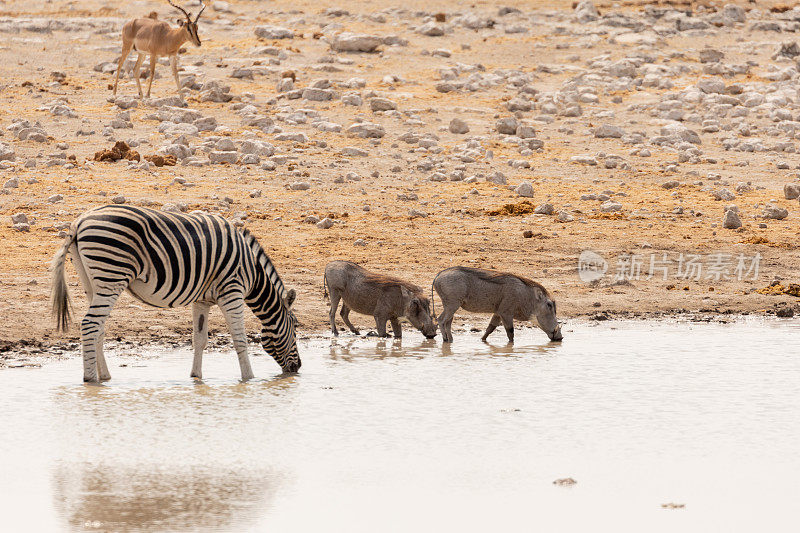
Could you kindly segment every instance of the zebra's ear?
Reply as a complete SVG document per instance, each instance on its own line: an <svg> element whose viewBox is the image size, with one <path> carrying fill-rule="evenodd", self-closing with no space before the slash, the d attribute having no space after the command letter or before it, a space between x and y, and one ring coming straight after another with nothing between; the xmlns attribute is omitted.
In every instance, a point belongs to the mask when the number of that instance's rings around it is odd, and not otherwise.
<svg viewBox="0 0 800 533"><path fill-rule="evenodd" d="M296 292L294 289L290 289L287 291L287 295L284 301L284 304L285 302L287 308L291 309L292 306L296 298Z"/></svg>

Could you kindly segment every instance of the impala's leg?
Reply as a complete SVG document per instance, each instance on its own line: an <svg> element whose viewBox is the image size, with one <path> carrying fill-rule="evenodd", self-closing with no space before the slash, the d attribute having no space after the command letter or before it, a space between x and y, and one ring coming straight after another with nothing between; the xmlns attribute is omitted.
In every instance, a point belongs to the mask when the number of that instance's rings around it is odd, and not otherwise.
<svg viewBox="0 0 800 533"><path fill-rule="evenodd" d="M158 57L154 54L151 54L150 59L150 74L148 82L147 98L150 98L152 84L153 82Z"/></svg>
<svg viewBox="0 0 800 533"><path fill-rule="evenodd" d="M329 316L332 334L335 336L338 336L338 332L335 321L335 317L341 295L338 290L330 290L330 303L331 307L329 312ZM343 306L345 305L343 302Z"/></svg>
<svg viewBox="0 0 800 533"><path fill-rule="evenodd" d="M178 94L181 98L183 97L182 90L179 78L177 61L178 59L177 54L170 57L170 61L173 75L176 83Z"/></svg>
<svg viewBox="0 0 800 533"><path fill-rule="evenodd" d="M99 382L98 375L99 358L103 358L101 348L97 349L103 338L106 319L118 298L128 285L128 280L120 281L116 283L104 284L96 289L89 308L81 323L81 335L84 364L84 382ZM100 372L102 377L103 372L108 373L104 360Z"/></svg>
<svg viewBox="0 0 800 533"><path fill-rule="evenodd" d="M488 326L481 340L485 342L490 334L500 325L501 321L501 317L497 314L493 314L491 318Z"/></svg>
<svg viewBox="0 0 800 533"><path fill-rule="evenodd" d="M390 321L394 337L398 339L402 338L402 331L400 323L398 319L396 318L391 318Z"/></svg>
<svg viewBox="0 0 800 533"><path fill-rule="evenodd" d="M254 377L247 353L247 339L245 330L244 319L245 306L243 297L241 292L236 291L227 293L218 303L222 311L228 325L238 357L242 378L245 381Z"/></svg>
<svg viewBox="0 0 800 533"><path fill-rule="evenodd" d="M115 81L113 91L113 95L116 95L118 83L121 71L126 60L131 50L133 42L129 43L123 43L122 54L119 61L118 66L115 77Z"/></svg>
<svg viewBox="0 0 800 533"><path fill-rule="evenodd" d="M197 378L202 379L202 355L208 341L208 316L210 305L205 303L195 302L193 305L193 342L194 356L192 368L190 376Z"/></svg>
<svg viewBox="0 0 800 533"><path fill-rule="evenodd" d="M141 98L143 97L143 93L140 80L140 71L141 65L146 55L139 51L138 55L137 60L133 68L133 75L137 85L139 97Z"/></svg>
<svg viewBox="0 0 800 533"><path fill-rule="evenodd" d="M350 308L343 302L341 310L340 315L345 323L353 334L359 335L360 333L358 329L350 322L349 318Z"/></svg>

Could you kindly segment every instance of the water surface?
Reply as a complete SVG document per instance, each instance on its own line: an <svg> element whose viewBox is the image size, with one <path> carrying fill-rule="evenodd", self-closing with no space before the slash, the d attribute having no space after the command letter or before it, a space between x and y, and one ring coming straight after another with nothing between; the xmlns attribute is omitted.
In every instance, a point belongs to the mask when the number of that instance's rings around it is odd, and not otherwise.
<svg viewBox="0 0 800 533"><path fill-rule="evenodd" d="M36 369L0 370L0 480L0 529L7 531L605 531L795 531L800 520L800 321L741 320L731 324L619 322L566 327L564 343L552 343L538 330L518 331L516 346L506 346L503 333L496 333L488 345L463 332L451 347L414 333L399 341L347 336L300 342L303 365L300 375L284 377L268 356L252 356L256 380L240 384L238 364L232 349L205 355L203 383L190 380L191 350L108 353L113 380L101 386L83 385L81 359L72 356ZM570 477L578 481L571 487L555 486L553 480ZM661 508L670 502L686 506L675 510Z"/></svg>

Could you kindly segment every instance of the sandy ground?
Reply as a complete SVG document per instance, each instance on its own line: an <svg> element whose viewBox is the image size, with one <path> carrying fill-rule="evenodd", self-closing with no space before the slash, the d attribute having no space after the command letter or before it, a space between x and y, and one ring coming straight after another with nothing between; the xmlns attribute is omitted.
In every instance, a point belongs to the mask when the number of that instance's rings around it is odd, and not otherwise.
<svg viewBox="0 0 800 533"><path fill-rule="evenodd" d="M575 24L569 2L504 2L524 11L528 33L504 33L501 25L473 30L455 24L444 36L432 37L410 31L433 13L425 2L257 2L236 0L207 9L200 23L201 49L188 45L180 65L201 80L218 80L231 86L232 103L201 102L196 91L187 92L188 107L217 119L223 130L201 133L189 141L199 156L206 136L266 140L289 159L270 171L255 165L221 164L144 169L91 161L93 154L118 140L137 141L141 155L153 154L166 142L158 121L144 118L157 110L144 104L129 110L133 128L102 133L120 111L110 100L113 74L96 72L93 66L119 57L119 30L126 19L155 10L164 18L176 19L175 12L163 2L139 1L106 7L100 2L2 2L0 23L37 19L79 22L75 28L45 32L5 28L0 43L0 141L14 148L16 160L4 162L0 183L16 176L20 186L0 196L0 350L14 349L20 343L43 347L77 339L77 327L64 336L55 333L50 319L48 262L62 241L59 231L81 213L123 194L129 203L159 207L184 201L189 210L204 209L230 217L246 212L246 224L268 251L287 285L298 289L297 314L303 334L326 330L328 305L322 297L322 271L327 260L346 259L429 286L437 271L455 264L509 270L540 281L555 294L562 317L680 313L769 313L798 301L794 296L755 293L775 279L800 283L799 203L784 198L783 184L797 182L799 158L795 153L726 151L721 142L731 132L703 133L699 160L679 162L675 151L647 145L653 156L638 157L619 138L595 138L592 128L607 122L652 138L667 121L653 111L663 94L678 91L706 77L696 55L707 45L722 50L728 63L755 62L749 73L724 78L726 83L761 83L779 43L794 40L794 34L750 30L748 23L690 33L663 34L653 43L626 44L615 38L620 28ZM685 73L671 77L673 87L610 92L599 87L597 102L584 102L580 117L556 116L552 123L532 121L544 148L523 154L494 130L498 118L512 115L505 105L518 91L505 82L482 91L437 92L438 70L458 63L526 72L539 92L556 91L595 57L619 58L650 53L660 65L686 64ZM107 324L109 339L189 341L191 311L148 309L125 294ZM757 279L678 279L673 272L646 280L651 253L677 261L681 254L761 255ZM379 140L356 138L274 118L284 105L313 110L345 128L359 119L383 125L387 134ZM294 70L300 89L319 79L330 79L337 93L360 92L365 99L361 107L347 106L337 99L322 102L279 98L276 86L284 70ZM379 53L331 54L325 35L342 30L406 38L406 46L381 46ZM254 105L285 132L305 132L307 142L277 141L274 134L244 126L232 106L243 101ZM750 181L751 189L736 195L744 226L739 230L722 229L723 202L714 199L706 187L712 182L719 189ZM578 275L578 255L588 249L609 260L609 272L601 282L587 285ZM563 224L552 215L491 215L490 211L525 200L536 206L548 202L574 219ZM449 2L436 5L449 21L466 10L502 21L493 2ZM645 258L641 278L614 284L616 258L627 253ZM16 117L39 122L49 137L45 143L18 139L7 128ZM408 131L438 135L439 154L397 139ZM253 27L268 24L294 29L294 39L265 40L255 37ZM176 94L168 66L158 65L153 98ZM601 213L598 202L580 196L605 190L623 205L619 212ZM473 138L485 152L473 162L457 161L458 149ZM767 202L790 210L784 221L755 218ZM77 316L87 305L73 269L67 268ZM399 112L372 112L368 103L372 94L395 101ZM62 97L76 117L55 116L41 106ZM615 7L598 3L598 8L641 17L643 6L627 2ZM478 177L475 182L429 180L436 170ZM23 212L33 224L27 232L15 231L10 216ZM458 116L471 126L466 136L450 133L447 125ZM304 222L310 214L337 222L327 230ZM339 89L336 83L358 77L367 81L362 89ZM254 80L229 77L236 67L256 68ZM533 198L523 198L511 189L526 180L533 186ZM135 83L129 77L120 81L120 95L135 96ZM75 159L72 167L46 165L59 154ZM596 157L598 166L570 163L575 154ZM767 111L747 117L754 125L770 126ZM341 155L343 146L364 149L367 157ZM508 186L485 180L499 170L506 176ZM617 154L624 165L606 169L609 154ZM288 190L288 183L309 181L309 190ZM281 57L257 52L265 45L279 48ZM212 331L222 331L222 316L213 312ZM535 119L539 110L517 112L519 120ZM438 169L419 168L427 158L438 159ZM325 14L327 7L345 8L347 15ZM531 168L513 168L508 161L527 161ZM356 317L357 326L372 324L370 317ZM450 50L450 58L429 53L438 49ZM661 187L670 179L680 182L674 189ZM760 1L760 20L771 16ZM561 65L565 69L541 69L539 65ZM383 11L385 20L366 16ZM397 199L415 193L418 200ZM412 208L428 216L410 216Z"/></svg>

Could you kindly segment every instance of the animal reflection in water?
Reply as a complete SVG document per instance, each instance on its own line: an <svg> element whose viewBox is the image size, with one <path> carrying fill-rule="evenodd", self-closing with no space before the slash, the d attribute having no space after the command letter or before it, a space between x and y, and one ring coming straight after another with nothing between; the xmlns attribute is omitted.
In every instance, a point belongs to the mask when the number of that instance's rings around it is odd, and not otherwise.
<svg viewBox="0 0 800 533"><path fill-rule="evenodd" d="M157 531L195 531L201 523L204 529L242 530L256 522L271 499L281 481L281 476L267 473L256 474L249 470L189 468L181 471L162 470L155 465L150 466L123 468L118 466L82 463L75 465L61 466L53 471L54 504L58 512L71 528L110 531L152 530Z"/></svg>

